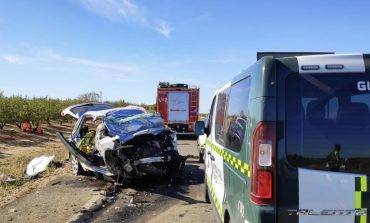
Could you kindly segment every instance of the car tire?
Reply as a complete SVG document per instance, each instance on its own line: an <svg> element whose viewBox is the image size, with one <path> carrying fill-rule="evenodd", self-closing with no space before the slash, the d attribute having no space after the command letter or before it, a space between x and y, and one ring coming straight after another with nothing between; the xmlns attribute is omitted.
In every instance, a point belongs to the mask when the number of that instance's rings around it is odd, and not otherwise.
<svg viewBox="0 0 370 223"><path fill-rule="evenodd" d="M199 163L204 163L204 154L200 152L199 153L199 161L198 159Z"/></svg>
<svg viewBox="0 0 370 223"><path fill-rule="evenodd" d="M74 155L70 154L71 163L72 171L75 176L81 175L85 172L82 167L80 163L76 157Z"/></svg>
<svg viewBox="0 0 370 223"><path fill-rule="evenodd" d="M210 204L211 203L209 195L206 177L206 176L205 174L204 185L205 185L204 188L205 188L204 191L204 198L205 202Z"/></svg>

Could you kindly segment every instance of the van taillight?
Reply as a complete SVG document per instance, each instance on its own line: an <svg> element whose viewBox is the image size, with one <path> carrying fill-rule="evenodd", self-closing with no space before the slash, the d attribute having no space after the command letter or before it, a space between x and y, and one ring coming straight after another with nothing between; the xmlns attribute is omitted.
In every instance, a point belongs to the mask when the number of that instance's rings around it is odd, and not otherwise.
<svg viewBox="0 0 370 223"><path fill-rule="evenodd" d="M251 151L251 164L252 168L251 181L251 191L250 193L252 202L258 205L266 205L271 204L274 200L274 189L275 167L275 156L276 134L276 126L274 122L260 122L255 129L253 135L253 143Z"/></svg>

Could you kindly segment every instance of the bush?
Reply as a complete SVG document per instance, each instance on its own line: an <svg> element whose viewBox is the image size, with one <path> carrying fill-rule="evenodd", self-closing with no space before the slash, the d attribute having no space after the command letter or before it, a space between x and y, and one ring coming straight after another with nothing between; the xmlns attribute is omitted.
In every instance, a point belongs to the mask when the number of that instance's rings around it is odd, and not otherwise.
<svg viewBox="0 0 370 223"><path fill-rule="evenodd" d="M62 121L63 119L60 114L63 109L73 104L79 103L79 101L70 99L64 100L57 99L53 99L46 97L38 97L30 98L18 96L4 97L3 95L0 99L0 129L4 127L7 124L15 124L20 127L23 122L27 121L31 122L35 125L37 125L44 122L50 125L52 120L57 121L57 120Z"/></svg>
<svg viewBox="0 0 370 223"><path fill-rule="evenodd" d="M85 102L86 97L82 100L80 100L84 97L78 97L81 99L55 99L47 97L38 97L30 98L18 96L5 97L0 90L0 130L7 124L15 124L21 127L22 122L28 121L36 126L41 123L46 123L50 125L52 121L58 121L62 124L63 120L70 120L70 117L61 117L61 111L67 107L72 105L81 103ZM108 102L116 107L123 107L129 105L135 105L136 104L130 103L123 100ZM151 112L155 112L155 105L137 104L138 106L144 107L147 111ZM90 93L85 94L86 95L90 95Z"/></svg>

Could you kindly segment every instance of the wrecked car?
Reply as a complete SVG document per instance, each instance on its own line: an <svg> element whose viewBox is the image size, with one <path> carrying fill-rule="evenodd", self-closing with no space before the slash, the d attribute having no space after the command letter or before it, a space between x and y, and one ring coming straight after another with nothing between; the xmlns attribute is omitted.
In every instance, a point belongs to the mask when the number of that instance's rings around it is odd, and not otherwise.
<svg viewBox="0 0 370 223"><path fill-rule="evenodd" d="M172 177L180 175L183 169L185 163L186 157L179 155L177 148L177 140L175 132L164 126L163 120L160 115L156 114L147 113L144 108L133 106L129 106L118 108L114 108L110 104L96 103L90 103L86 104L80 104L66 108L61 114L63 115L70 115L78 120L69 138L65 138L61 132L57 133L59 138L69 151L71 159L72 169L75 175L81 174L85 171L90 171L107 176L114 177L120 182L131 179L147 175Z"/></svg>

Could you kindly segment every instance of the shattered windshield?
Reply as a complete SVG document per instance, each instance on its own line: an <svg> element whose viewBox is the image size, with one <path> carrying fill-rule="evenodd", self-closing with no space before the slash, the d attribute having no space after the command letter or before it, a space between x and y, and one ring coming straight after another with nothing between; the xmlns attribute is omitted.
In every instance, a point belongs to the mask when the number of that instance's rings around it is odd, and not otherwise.
<svg viewBox="0 0 370 223"><path fill-rule="evenodd" d="M143 110L135 109L122 109L114 111L113 111L107 114L107 117L114 118L112 119L118 120L122 120L126 118L140 114L143 114L144 112Z"/></svg>
<svg viewBox="0 0 370 223"><path fill-rule="evenodd" d="M109 115L105 118L105 122L107 127L112 135L117 135L128 134L132 134L148 129L163 129L164 127L163 120L159 115L147 114L139 114L129 117L127 117L118 115Z"/></svg>

